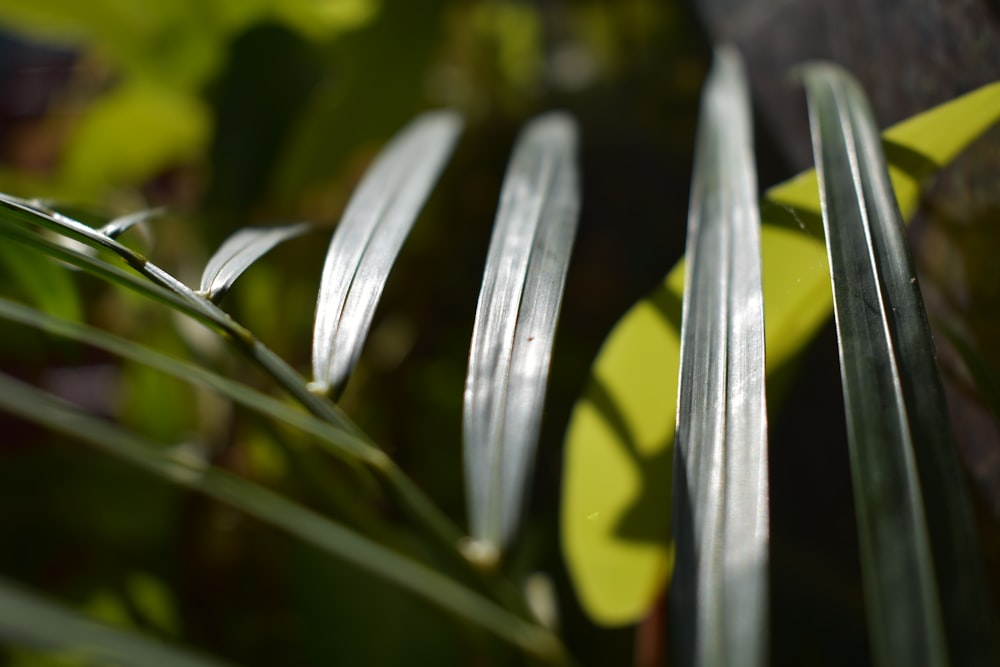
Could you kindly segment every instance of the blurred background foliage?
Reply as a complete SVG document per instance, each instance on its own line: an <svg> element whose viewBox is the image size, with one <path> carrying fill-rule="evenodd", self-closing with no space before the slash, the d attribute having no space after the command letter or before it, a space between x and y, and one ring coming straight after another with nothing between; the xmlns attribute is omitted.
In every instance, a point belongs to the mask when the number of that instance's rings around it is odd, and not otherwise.
<svg viewBox="0 0 1000 667"><path fill-rule="evenodd" d="M247 272L222 305L296 368L308 368L313 310L328 236L360 175L386 139L424 108L452 107L466 115L467 131L390 277L369 342L340 405L457 521L464 524L460 457L461 399L476 300L503 171L518 128L533 114L555 107L568 109L582 124L583 213L564 303L529 521L507 567L517 582L538 570L552 575L567 645L586 664L623 664L648 651L649 632L594 627L580 612L558 551L557 509L562 432L600 342L618 315L655 284L682 252L697 98L709 61L709 38L688 3L651 0L179 0L137 3L118 0L0 2L0 192L58 200L98 219L157 205L169 210L147 237L125 237L191 286L220 241L243 225L310 220L323 229L283 245ZM205 498L191 495L21 422L0 415L0 571L105 620L185 643L241 664L519 664L507 649L373 580ZM86 408L283 491L401 549L429 558L382 497L334 461L312 455L299 434L268 423L209 394L85 348L5 324L0 331L0 365ZM835 350L828 332L801 366L808 380L772 406L775 522L774 658L791 664L856 662L868 656ZM973 374L998 377L997 348L986 345L1000 309L1000 292L983 237L969 237L972 219L997 217L975 200L954 195L933 211L946 222L918 227L923 242L917 253L941 293L966 295L944 320L969 350L957 359L959 410L972 410L978 425L962 439L972 476L993 572L1000 561L1000 448L996 417ZM0 245L0 292L197 361L266 390L270 385L199 327L172 317L164 309L18 249ZM762 188L790 176L801 166L766 125L758 142ZM73 665L73 660L0 647L0 665ZM939 188L962 189L963 177L945 175Z"/></svg>

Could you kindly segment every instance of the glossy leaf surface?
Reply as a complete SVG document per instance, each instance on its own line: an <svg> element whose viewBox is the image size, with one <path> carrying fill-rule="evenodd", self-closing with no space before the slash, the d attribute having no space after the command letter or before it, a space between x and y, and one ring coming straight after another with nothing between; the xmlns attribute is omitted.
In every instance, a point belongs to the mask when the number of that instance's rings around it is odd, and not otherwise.
<svg viewBox="0 0 1000 667"><path fill-rule="evenodd" d="M686 256L688 260L681 335L681 358L673 492L674 530L677 562L670 600L673 647L682 664L762 665L766 661L768 565L768 481L766 413L764 383L764 327L761 285L760 228L749 97L742 61L735 49L719 49L702 96L690 205Z"/></svg>
<svg viewBox="0 0 1000 667"><path fill-rule="evenodd" d="M846 72L833 65L814 65L804 68L833 289L869 631L876 664L981 665L997 664L991 611L970 508L966 497L927 319L871 111L860 87Z"/></svg>
<svg viewBox="0 0 1000 667"><path fill-rule="evenodd" d="M629 310L611 331L595 361L588 386L573 411L566 438L561 527L563 549L577 595L592 619L603 624L616 625L638 621L658 596L673 565L673 551L663 517L669 494L663 491L669 480L675 412L668 407L676 404L681 295L684 285L683 259L674 266L659 287ZM767 367L770 374L794 358L832 313L832 303L815 172L811 170L767 191L761 206L763 226L761 232ZM945 165L956 157L964 148L1000 118L1000 83L994 83L900 123L882 134L907 149L907 154L927 156L920 164ZM912 169L910 161L894 151L887 151L890 176L903 219L910 219L919 204L919 188L928 172Z"/></svg>
<svg viewBox="0 0 1000 667"><path fill-rule="evenodd" d="M313 387L318 393L338 392L342 389L359 357L380 297L395 259L452 150L462 127L461 117L452 112L430 112L414 120L384 149L355 191L333 236L324 266L317 304L313 343Z"/></svg>
<svg viewBox="0 0 1000 667"><path fill-rule="evenodd" d="M301 235L310 229L309 223L300 223L291 225L272 227L245 228L236 232L227 239L209 260L202 275L199 292L212 301L218 303L239 276L257 260L278 244Z"/></svg>
<svg viewBox="0 0 1000 667"><path fill-rule="evenodd" d="M575 122L563 113L550 113L533 120L524 130L516 143L503 186L478 303L465 388L463 425L466 483L472 534L490 559L511 540L516 528L537 445L553 340L580 206L580 198L576 160L577 131Z"/></svg>

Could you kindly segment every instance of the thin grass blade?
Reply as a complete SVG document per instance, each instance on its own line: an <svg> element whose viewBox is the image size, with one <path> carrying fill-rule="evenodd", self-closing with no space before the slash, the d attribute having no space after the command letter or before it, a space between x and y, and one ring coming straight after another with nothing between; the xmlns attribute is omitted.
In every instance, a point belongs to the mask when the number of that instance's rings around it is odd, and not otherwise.
<svg viewBox="0 0 1000 667"><path fill-rule="evenodd" d="M867 608L875 664L998 665L995 629L970 511L965 494L935 358L934 347L873 117L861 88L846 72L833 65L813 65L804 69L832 281Z"/></svg>
<svg viewBox="0 0 1000 667"><path fill-rule="evenodd" d="M187 454L155 445L104 420L86 415L42 390L0 373L0 408L17 416L43 425L54 431L89 444L99 450L171 482L203 493L321 549L458 617L478 625L546 663L560 663L564 658L562 647L548 631L521 619L453 580L325 518L265 488L195 459Z"/></svg>
<svg viewBox="0 0 1000 667"><path fill-rule="evenodd" d="M734 49L720 48L702 97L688 226L686 287L683 304L674 495L673 503L677 561L671 601L677 652L681 664L763 665L767 658L768 497L763 303L761 286L760 229L749 98L742 61Z"/></svg>
<svg viewBox="0 0 1000 667"><path fill-rule="evenodd" d="M578 215L580 198L576 162L577 129L574 121L563 113L549 113L531 122L520 135L506 175L487 260L476 314L464 400L464 443L466 482L472 532L485 562L493 561L515 532L537 443L552 345Z"/></svg>
<svg viewBox="0 0 1000 667"><path fill-rule="evenodd" d="M199 293L215 303L219 303L239 276L262 256L281 243L306 233L312 227L307 222L290 225L241 229L229 237L210 258L202 275Z"/></svg>
<svg viewBox="0 0 1000 667"><path fill-rule="evenodd" d="M340 392L356 364L392 265L454 147L462 127L461 117L453 112L432 112L420 116L391 141L369 170L353 196L333 236L323 269L315 319L313 345L313 390L322 394Z"/></svg>
<svg viewBox="0 0 1000 667"><path fill-rule="evenodd" d="M46 599L0 577L0 643L10 646L24 646L49 651L67 659L66 664L94 664L142 667L205 667L222 666L222 662L194 654L156 639L101 623Z"/></svg>

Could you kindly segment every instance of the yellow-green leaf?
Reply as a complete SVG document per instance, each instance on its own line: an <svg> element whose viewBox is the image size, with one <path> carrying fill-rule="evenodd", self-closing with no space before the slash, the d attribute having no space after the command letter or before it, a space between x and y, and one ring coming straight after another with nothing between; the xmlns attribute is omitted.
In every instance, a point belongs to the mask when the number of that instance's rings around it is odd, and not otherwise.
<svg viewBox="0 0 1000 667"><path fill-rule="evenodd" d="M123 85L95 102L87 111L69 144L60 176L68 188L82 197L98 195L100 189L109 185L141 182L155 175L161 170L187 162L197 157L207 142L210 130L209 110L197 99L163 86L135 81Z"/></svg>
<svg viewBox="0 0 1000 667"><path fill-rule="evenodd" d="M683 277L683 262L677 262L660 287L625 314L607 338L594 365L590 382L573 410L566 438L561 516L563 550L578 597L592 620L605 625L622 625L640 620L661 592L673 566L673 549L669 536L671 462L678 375L680 311ZM815 171L810 170L767 191L762 207L762 260L768 373L772 373L796 355L830 316L832 303ZM892 127L883 136L898 204L905 220L911 217L919 205L920 184L926 177L955 158L967 145L1000 119L1000 83L993 83Z"/></svg>

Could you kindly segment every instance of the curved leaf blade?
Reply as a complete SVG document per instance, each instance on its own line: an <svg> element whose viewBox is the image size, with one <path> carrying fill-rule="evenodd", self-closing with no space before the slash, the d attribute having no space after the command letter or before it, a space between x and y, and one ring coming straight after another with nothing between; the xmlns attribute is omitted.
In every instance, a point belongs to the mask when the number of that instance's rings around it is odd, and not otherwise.
<svg viewBox="0 0 1000 667"><path fill-rule="evenodd" d="M441 111L424 114L412 122L390 142L371 167L352 197L334 233L324 265L317 304L313 342L313 390L322 394L341 391L359 357L380 297L395 259L452 151L462 127L461 117L453 112Z"/></svg>
<svg viewBox="0 0 1000 667"><path fill-rule="evenodd" d="M672 486L677 563L670 599L676 650L683 664L721 664L760 665L766 661L768 533L767 435L764 384L764 328L761 280L759 216L748 88L741 60L735 49L719 48L702 96L688 226L686 288L684 292L675 470L680 479Z"/></svg>
<svg viewBox="0 0 1000 667"><path fill-rule="evenodd" d="M583 607L592 619L607 626L639 621L659 595L673 566L674 550L660 513L666 501L661 488L669 483L669 468L659 463L670 460L676 414L663 408L663 401L675 406L679 357L680 302L684 279L684 259L676 263L659 287L625 313L608 336L595 361L588 386L574 408L565 439L563 495L561 506L561 540L572 582ZM832 301L815 171L810 170L767 191L761 209L763 224L761 231L767 363L768 372L776 372L799 353L830 316ZM944 164L1000 118L1000 83L993 83L923 113L883 133L910 152L932 156L934 164ZM923 173L912 174L899 152L887 151L890 175L900 210L906 220L917 210Z"/></svg>
<svg viewBox="0 0 1000 667"><path fill-rule="evenodd" d="M804 68L833 289L866 602L875 664L996 664L998 658L992 616L971 515L962 482L930 332L873 117L863 92L851 76L836 66L819 64Z"/></svg>
<svg viewBox="0 0 1000 667"><path fill-rule="evenodd" d="M159 207L158 208L148 209L138 211L121 216L112 220L98 230L113 240L134 226L143 224L153 219L161 216L165 213L166 209Z"/></svg>
<svg viewBox="0 0 1000 667"><path fill-rule="evenodd" d="M0 234L24 244L43 250L46 254L152 298L203 323L235 344L236 348L260 366L305 407L319 417L335 425L361 433L334 404L309 391L303 378L285 362L217 306L141 255L94 229L56 212L42 210L0 193ZM111 251L145 279L140 279L99 257L54 242L37 233L25 230L36 226L55 232L61 236L83 243L88 248ZM385 457L379 452L377 458Z"/></svg>
<svg viewBox="0 0 1000 667"><path fill-rule="evenodd" d="M276 246L281 243L306 233L312 227L308 222L289 225L270 227L244 228L229 236L208 261L201 278L199 293L215 303L220 302L237 278L256 261Z"/></svg>
<svg viewBox="0 0 1000 667"><path fill-rule="evenodd" d="M80 660L82 664L109 664L139 667L205 667L222 666L222 662L194 654L156 639L104 624L50 601L0 577L0 640L9 645L29 646L48 651L58 651Z"/></svg>
<svg viewBox="0 0 1000 667"><path fill-rule="evenodd" d="M486 563L496 558L515 532L537 444L552 345L578 216L580 198L576 162L577 129L574 121L563 113L550 113L532 120L517 140L505 178L477 306L464 399L463 428L466 486L472 534Z"/></svg>

